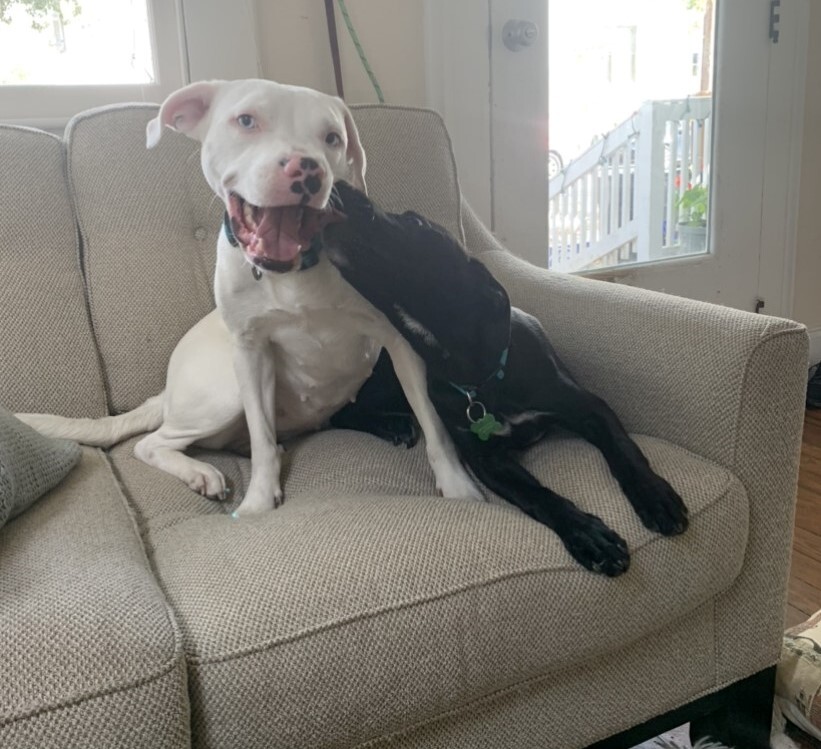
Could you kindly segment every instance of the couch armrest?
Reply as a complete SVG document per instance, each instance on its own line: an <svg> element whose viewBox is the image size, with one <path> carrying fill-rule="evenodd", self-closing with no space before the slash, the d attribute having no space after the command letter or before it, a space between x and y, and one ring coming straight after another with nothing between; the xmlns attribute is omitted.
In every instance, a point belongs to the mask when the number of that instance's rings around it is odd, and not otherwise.
<svg viewBox="0 0 821 749"><path fill-rule="evenodd" d="M482 260L509 291L512 302L539 318L561 357L582 384L605 399L621 417L629 431L653 435L678 444L731 470L745 485L751 506L749 552L741 577L716 603L717 681L725 682L777 662L781 639L808 366L808 339L805 327L793 322L620 285L552 273L516 258L497 242L467 206L463 206L467 249Z"/></svg>

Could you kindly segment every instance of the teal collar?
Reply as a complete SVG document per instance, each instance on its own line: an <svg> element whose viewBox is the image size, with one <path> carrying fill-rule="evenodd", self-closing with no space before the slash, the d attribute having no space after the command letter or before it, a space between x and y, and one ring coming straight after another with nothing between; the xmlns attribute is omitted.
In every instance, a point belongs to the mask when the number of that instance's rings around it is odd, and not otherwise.
<svg viewBox="0 0 821 749"><path fill-rule="evenodd" d="M501 355L499 365L492 375L490 375L485 382L478 386L460 385L452 382L448 383L454 388L465 396L471 401L475 399L478 393L479 389L494 379L503 380L505 376L505 368L508 360L509 348L506 346Z"/></svg>
<svg viewBox="0 0 821 749"><path fill-rule="evenodd" d="M504 433L505 429L504 424L498 421L493 414L489 412L483 402L477 399L479 389L494 379L500 380L504 379L509 350L506 346L501 355L499 365L494 373L492 374L480 386L463 386L450 382L451 386L467 398L466 417L469 424L469 430L483 442L487 441L493 436Z"/></svg>
<svg viewBox="0 0 821 749"><path fill-rule="evenodd" d="M316 265L319 261L319 252L322 246L318 233L312 240L308 249L302 251L300 256L301 260L299 271L304 271ZM232 228L228 211L224 213L223 229L230 244L234 247L239 247L240 244L235 235ZM252 266L252 273L255 279L259 280L263 274L256 266Z"/></svg>

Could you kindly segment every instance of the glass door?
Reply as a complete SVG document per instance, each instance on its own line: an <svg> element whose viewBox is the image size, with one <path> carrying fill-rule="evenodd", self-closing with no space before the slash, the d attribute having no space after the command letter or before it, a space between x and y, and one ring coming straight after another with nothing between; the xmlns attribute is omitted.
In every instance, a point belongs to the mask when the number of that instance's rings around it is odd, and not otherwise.
<svg viewBox="0 0 821 749"><path fill-rule="evenodd" d="M495 233L511 250L537 265L562 272L578 273L742 308L791 315L792 255L794 251L794 203L798 183L809 4L804 0L489 0L490 37L491 221Z"/></svg>

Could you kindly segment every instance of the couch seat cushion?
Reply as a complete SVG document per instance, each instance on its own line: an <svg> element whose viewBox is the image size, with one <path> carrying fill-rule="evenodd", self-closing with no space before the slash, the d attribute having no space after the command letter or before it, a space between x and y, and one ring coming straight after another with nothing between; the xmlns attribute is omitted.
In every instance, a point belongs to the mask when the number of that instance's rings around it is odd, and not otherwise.
<svg viewBox="0 0 821 749"><path fill-rule="evenodd" d="M113 458L141 518L157 574L181 624L189 664L195 744L210 747L345 747L456 707L483 695L612 651L664 626L727 587L739 573L747 539L748 509L744 487L724 469L659 439L637 438L655 467L679 489L690 507L692 521L689 533L671 540L652 535L639 524L596 449L576 439L555 439L537 446L526 457L527 466L586 509L598 513L626 538L634 554L630 571L615 581L584 571L574 563L553 533L503 502L485 504L431 497L433 483L421 447L404 451L357 432L325 432L303 439L288 452L284 507L262 517L233 521L224 512L231 508L199 498L180 483L162 481L162 500L153 489L158 473L130 457L127 445L114 450ZM234 470L234 480L240 483L248 465L241 458L214 461Z"/></svg>
<svg viewBox="0 0 821 749"><path fill-rule="evenodd" d="M24 513L0 529L0 661L3 665L0 681L0 746L8 749L103 747L186 747L189 742L189 719L184 664L178 634L164 597L152 573L124 498L103 453L86 448L77 467L60 484Z"/></svg>

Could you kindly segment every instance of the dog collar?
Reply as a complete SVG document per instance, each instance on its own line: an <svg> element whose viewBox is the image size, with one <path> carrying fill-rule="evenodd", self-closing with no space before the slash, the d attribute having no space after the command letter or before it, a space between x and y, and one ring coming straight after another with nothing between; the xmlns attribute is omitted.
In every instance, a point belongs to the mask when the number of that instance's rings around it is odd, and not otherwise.
<svg viewBox="0 0 821 749"><path fill-rule="evenodd" d="M308 249L302 251L300 257L300 264L299 271L306 270L316 265L319 261L319 252L322 246L318 233L312 240ZM230 244L234 247L239 247L240 244L235 235L231 224L228 212L224 212L223 229ZM257 281L261 278L262 272L255 264L252 268L252 274Z"/></svg>
<svg viewBox="0 0 821 749"><path fill-rule="evenodd" d="M492 436L499 433L504 429L504 425L497 420L493 414L488 412L484 404L477 399L479 387L483 386L494 379L500 380L504 379L509 350L506 346L501 355L499 365L493 374L489 376L481 386L462 386L452 382L448 383L468 399L466 414L467 419L470 424L470 431L475 434L482 441L487 441Z"/></svg>

